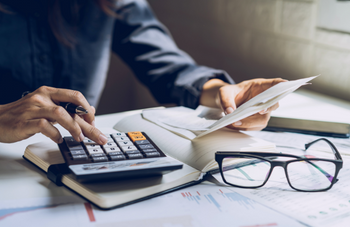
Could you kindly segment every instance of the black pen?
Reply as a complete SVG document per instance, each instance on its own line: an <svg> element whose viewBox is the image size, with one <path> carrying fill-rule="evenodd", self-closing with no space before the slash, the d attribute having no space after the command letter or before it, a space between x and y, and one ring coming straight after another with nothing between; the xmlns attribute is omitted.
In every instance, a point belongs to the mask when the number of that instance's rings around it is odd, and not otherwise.
<svg viewBox="0 0 350 227"><path fill-rule="evenodd" d="M61 106L65 108L69 113L75 113L73 114L83 115L88 113L88 111L81 106L78 106L72 103L66 102L61 102L60 105Z"/></svg>

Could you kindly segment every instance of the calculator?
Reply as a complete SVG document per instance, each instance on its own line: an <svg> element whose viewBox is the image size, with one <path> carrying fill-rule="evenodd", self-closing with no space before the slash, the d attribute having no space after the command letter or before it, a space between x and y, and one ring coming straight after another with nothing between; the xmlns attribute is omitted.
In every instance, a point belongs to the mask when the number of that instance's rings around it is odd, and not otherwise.
<svg viewBox="0 0 350 227"><path fill-rule="evenodd" d="M72 137L63 137L64 142L59 145L60 150L70 171L74 174L77 180L85 182L87 181L110 180L124 178L130 178L161 175L183 168L183 164L175 159L167 156L161 150L151 139L145 132L135 131L126 133L122 132L106 134L108 141L105 145L100 145L89 139L85 138L82 142L78 142Z"/></svg>

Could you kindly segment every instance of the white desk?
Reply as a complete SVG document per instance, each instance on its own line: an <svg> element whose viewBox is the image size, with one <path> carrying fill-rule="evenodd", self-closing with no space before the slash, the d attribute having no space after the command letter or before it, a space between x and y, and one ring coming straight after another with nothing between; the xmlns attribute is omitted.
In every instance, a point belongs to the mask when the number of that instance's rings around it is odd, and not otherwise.
<svg viewBox="0 0 350 227"><path fill-rule="evenodd" d="M36 135L26 140L12 144L0 144L0 226L16 226L11 224L30 226L89 226L113 226L117 225L122 226L167 226L171 224L175 226L214 226L220 219L224 224L216 226L248 226L249 220L253 220L262 226L272 226L278 224L278 226L302 226L298 222L247 199L234 200L238 198L236 193L227 187L220 187L206 183L166 195L159 199L154 199L111 211L102 211L94 210L95 216L88 215L90 208L84 206L85 201L64 187L58 187L45 177L47 176L37 168L23 159L22 156L27 145L49 139L42 135ZM106 115L96 117L96 126L101 129L106 128L112 128L116 122L126 116L141 112L139 111L128 112ZM47 209L48 204L69 203L68 204ZM203 196L211 196L217 200L206 201ZM16 212L7 213L2 210L16 208ZM68 135L67 131L60 129L63 135ZM25 207L31 207L28 211L35 211L36 213L26 211ZM233 199L227 196L236 195ZM214 201L222 202L221 206ZM23 206L23 211L17 209ZM201 202L195 198L202 198ZM191 194L190 198L186 193ZM235 221L231 220L233 216Z"/></svg>

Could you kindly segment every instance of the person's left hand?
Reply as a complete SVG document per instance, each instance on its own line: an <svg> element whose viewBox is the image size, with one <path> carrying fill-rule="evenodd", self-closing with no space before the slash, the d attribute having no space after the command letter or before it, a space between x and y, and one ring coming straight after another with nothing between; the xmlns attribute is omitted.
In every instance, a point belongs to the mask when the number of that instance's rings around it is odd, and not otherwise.
<svg viewBox="0 0 350 227"><path fill-rule="evenodd" d="M217 79L213 79L204 84L202 94L200 100L200 104L212 107L218 107L222 109L225 114L229 114L233 112L237 107L254 97L260 93L277 84L286 81L280 78L276 78L274 79L255 79L244 81L240 83L236 84L228 84L222 81ZM227 126L230 128L238 130L260 130L266 127L268 122L270 118L271 111L275 110L279 107L278 103L269 108L239 121Z"/></svg>

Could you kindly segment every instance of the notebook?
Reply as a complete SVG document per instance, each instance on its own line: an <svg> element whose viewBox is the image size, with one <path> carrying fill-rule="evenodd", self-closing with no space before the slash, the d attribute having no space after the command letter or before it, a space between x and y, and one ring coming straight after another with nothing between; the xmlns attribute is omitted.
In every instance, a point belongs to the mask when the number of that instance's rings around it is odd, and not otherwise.
<svg viewBox="0 0 350 227"><path fill-rule="evenodd" d="M346 138L350 136L350 105L348 102L314 92L303 89L291 94L279 102L279 108L271 113L271 118L268 124L267 130L274 131L281 131L294 132L317 135L320 136L328 136Z"/></svg>

